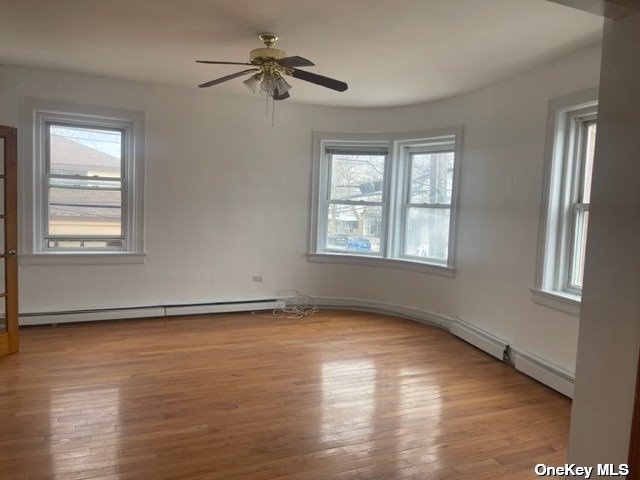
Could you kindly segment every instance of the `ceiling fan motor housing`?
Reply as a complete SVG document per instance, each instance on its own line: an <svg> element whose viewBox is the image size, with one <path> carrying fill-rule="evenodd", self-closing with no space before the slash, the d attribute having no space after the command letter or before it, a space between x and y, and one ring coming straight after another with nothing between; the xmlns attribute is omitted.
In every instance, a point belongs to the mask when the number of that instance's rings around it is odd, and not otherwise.
<svg viewBox="0 0 640 480"><path fill-rule="evenodd" d="M262 33L258 36L265 46L265 47L252 50L250 53L250 59L251 63L263 63L270 60L275 60L286 57L286 53L283 51L272 47L278 39L278 38L274 33Z"/></svg>
<svg viewBox="0 0 640 480"><path fill-rule="evenodd" d="M274 48L259 48L251 51L250 56L250 62L262 63L263 61L283 58L286 57L286 53L284 51Z"/></svg>

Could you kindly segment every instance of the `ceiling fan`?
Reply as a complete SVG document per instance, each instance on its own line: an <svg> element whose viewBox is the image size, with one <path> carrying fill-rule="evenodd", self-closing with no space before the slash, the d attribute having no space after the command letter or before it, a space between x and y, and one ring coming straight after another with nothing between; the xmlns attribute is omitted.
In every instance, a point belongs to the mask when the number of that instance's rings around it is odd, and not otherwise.
<svg viewBox="0 0 640 480"><path fill-rule="evenodd" d="M195 62L206 64L243 65L254 67L200 84L200 88L210 87L248 74L252 74L250 78L242 82L255 93L259 92L262 96L271 97L275 100L284 100L290 97L289 90L293 87L283 78L286 75L340 92L347 91L348 85L344 82L297 68L314 66L314 63L300 56L287 56L285 52L273 46L278 39L277 35L270 33L263 33L258 36L266 47L254 49L250 53L250 62L235 62L199 60Z"/></svg>

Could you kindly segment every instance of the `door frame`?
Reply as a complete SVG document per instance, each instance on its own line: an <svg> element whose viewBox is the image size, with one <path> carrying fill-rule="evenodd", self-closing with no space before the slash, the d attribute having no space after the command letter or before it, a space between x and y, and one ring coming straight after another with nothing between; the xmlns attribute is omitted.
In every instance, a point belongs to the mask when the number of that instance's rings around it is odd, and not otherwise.
<svg viewBox="0 0 640 480"><path fill-rule="evenodd" d="M628 459L629 473L626 480L640 480L640 353L639 351L638 366L636 377L636 387L635 394L634 411L630 439L629 454Z"/></svg>
<svg viewBox="0 0 640 480"><path fill-rule="evenodd" d="M17 352L19 347L18 302L17 241L17 131L15 127L0 126L0 138L4 138L4 174L0 175L0 181L4 181L4 211L0 217L0 221L5 221L4 236L5 251L0 253L0 259L4 260L5 283L5 292L0 292L5 299L5 321L7 326L5 332L0 332L0 356Z"/></svg>

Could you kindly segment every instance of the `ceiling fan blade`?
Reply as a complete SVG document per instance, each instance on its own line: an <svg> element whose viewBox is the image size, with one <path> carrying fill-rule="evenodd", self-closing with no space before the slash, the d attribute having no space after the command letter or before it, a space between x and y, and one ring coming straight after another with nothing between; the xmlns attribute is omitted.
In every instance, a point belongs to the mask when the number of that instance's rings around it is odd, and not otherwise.
<svg viewBox="0 0 640 480"><path fill-rule="evenodd" d="M289 57L285 57L277 60L277 63L283 66L288 67L298 67L315 66L315 64L309 60L299 56L291 56Z"/></svg>
<svg viewBox="0 0 640 480"><path fill-rule="evenodd" d="M324 76L313 73L306 71L292 68L291 76L312 83L332 89L341 92L348 90L348 85L344 82Z"/></svg>
<svg viewBox="0 0 640 480"><path fill-rule="evenodd" d="M284 94L278 95L280 94L275 94L273 95L273 99L277 101L284 100L290 97L289 93L287 92L282 93Z"/></svg>
<svg viewBox="0 0 640 480"><path fill-rule="evenodd" d="M207 64L214 64L235 65L252 65L251 63L241 62L236 62L216 61L212 61L196 60L196 63Z"/></svg>
<svg viewBox="0 0 640 480"><path fill-rule="evenodd" d="M200 88L204 88L219 84L247 74L251 72L258 71L260 69L254 68L245 70L232 74L212 80L203 84L199 85Z"/></svg>

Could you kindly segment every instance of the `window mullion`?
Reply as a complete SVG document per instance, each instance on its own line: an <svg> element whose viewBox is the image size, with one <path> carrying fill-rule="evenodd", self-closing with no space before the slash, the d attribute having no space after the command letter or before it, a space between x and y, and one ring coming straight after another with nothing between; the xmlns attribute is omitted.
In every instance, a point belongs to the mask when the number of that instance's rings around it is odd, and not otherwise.
<svg viewBox="0 0 640 480"><path fill-rule="evenodd" d="M387 144L387 154L385 158L382 191L382 198L383 204L381 208L381 227L380 236L381 246L380 253L383 258L389 258L391 250L393 247L393 241L390 237L390 233L393 229L394 216L392 210L394 202L393 196L394 192L393 183L396 174L393 147L392 141Z"/></svg>

